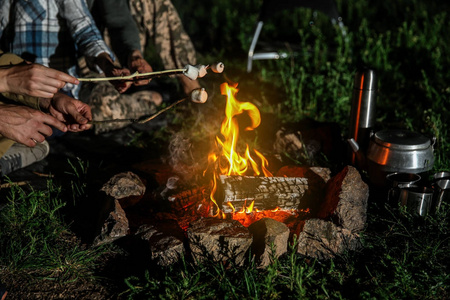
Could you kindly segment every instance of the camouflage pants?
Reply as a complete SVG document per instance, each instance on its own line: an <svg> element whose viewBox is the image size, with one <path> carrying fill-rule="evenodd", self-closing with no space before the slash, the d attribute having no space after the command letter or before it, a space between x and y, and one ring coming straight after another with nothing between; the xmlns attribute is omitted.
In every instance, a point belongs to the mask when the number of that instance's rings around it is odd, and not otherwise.
<svg viewBox="0 0 450 300"><path fill-rule="evenodd" d="M97 83L84 83L79 95L81 100L89 104L92 111L93 120L98 121L120 119L137 119L144 116L148 116L154 114L158 110L158 106L162 104L162 96L157 92L148 90L140 91L130 94L119 94L113 85L108 82L99 82ZM123 128L132 122L106 122L108 123L94 124L94 130L95 134Z"/></svg>
<svg viewBox="0 0 450 300"><path fill-rule="evenodd" d="M153 40L154 46L156 51L161 57L165 69L173 69L182 68L187 64L196 65L196 51L190 38L184 30L181 20L175 8L170 0L129 0L131 12L138 26L140 34L141 48L144 50L149 40Z"/></svg>

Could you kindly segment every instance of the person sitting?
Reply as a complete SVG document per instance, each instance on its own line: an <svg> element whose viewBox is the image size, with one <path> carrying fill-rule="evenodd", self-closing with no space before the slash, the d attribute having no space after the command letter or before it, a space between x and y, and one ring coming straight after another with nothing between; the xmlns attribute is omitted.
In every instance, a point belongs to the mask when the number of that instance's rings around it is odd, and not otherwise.
<svg viewBox="0 0 450 300"><path fill-rule="evenodd" d="M80 54L85 56L89 67L103 73L109 77L130 75L130 70L116 66L114 54L106 45L88 9L84 0L36 0L20 1L0 0L0 20L0 45L2 50L16 54L27 60L64 72L77 78L77 59ZM79 85L67 84L61 90L78 99ZM111 82L120 93L124 92L131 86L130 82L116 80Z"/></svg>
<svg viewBox="0 0 450 300"><path fill-rule="evenodd" d="M64 72L78 78L78 56L83 55L89 68L110 77L125 76L130 74L129 70L118 65L112 52L104 41L90 13L84 0L38 0L18 1L0 0L1 9L0 14L0 44L3 50L12 52L29 60ZM68 83L61 90L67 94L83 101L79 93L83 84L76 85ZM120 93L124 92L134 83L118 80L111 81L112 87ZM105 111L88 102L89 106L96 108L94 118L108 116ZM126 107L127 103L120 103Z"/></svg>
<svg viewBox="0 0 450 300"><path fill-rule="evenodd" d="M155 41L156 49L160 56L166 69L182 68L189 64L196 64L196 54L192 43L182 27L179 17L170 1L142 2L130 2L126 0L87 0L88 7L97 25L105 40L117 56L122 66L126 67L133 73L143 73L152 72L153 68L144 58L142 52L152 37L157 37ZM80 96L82 100L90 104L95 120L120 119L134 119L155 113L158 107L163 101L161 94L152 86L135 89L124 94L119 94L109 84L100 82L83 86ZM183 75L177 76L181 83L185 94L189 94L192 90L201 87L197 80L192 80ZM96 125L94 131L99 133L121 128L127 125L127 123L110 123ZM144 29L138 26L140 18L144 18L150 25ZM143 86L148 84L148 80L138 80L134 82L134 86ZM149 19L160 22L157 26L153 26ZM133 14L129 9L132 4ZM136 11L136 7L143 8Z"/></svg>
<svg viewBox="0 0 450 300"><path fill-rule="evenodd" d="M138 31L133 19L130 14L126 0L88 0L87 3L96 24L100 31L104 34L107 32L105 40L110 46L117 57L120 65L128 69L132 73L147 73L153 71L152 67L143 57L140 45ZM98 121L113 119L135 119L155 113L158 106L162 104L163 100L161 93L148 85L150 80L141 80L137 79L132 84L139 88L129 90L125 93L119 93L109 82L89 82L83 85L80 91L80 99L91 106L94 119ZM93 131L97 134L125 127L129 124L125 122L120 123L110 123L96 124ZM84 72L84 77L95 77L95 74L88 68L84 59L80 59L79 64Z"/></svg>
<svg viewBox="0 0 450 300"><path fill-rule="evenodd" d="M129 0L130 11L134 19L139 31L139 35L142 49L146 49L152 42L156 52L160 57L165 69L178 69L183 68L188 64L193 65L197 65L197 54L193 43L189 36L184 29L182 22L176 9L170 0ZM197 88L201 88L198 80L191 80L185 76L181 75L177 77L180 81L186 94Z"/></svg>
<svg viewBox="0 0 450 300"><path fill-rule="evenodd" d="M65 132L69 131L76 132L87 130L92 126L87 123L92 119L90 107L84 103L57 91L68 83L76 85L79 80L67 74L38 64L32 64L10 53L4 53L0 50L0 177L44 159L49 154L49 146L45 138L51 135L53 127Z"/></svg>

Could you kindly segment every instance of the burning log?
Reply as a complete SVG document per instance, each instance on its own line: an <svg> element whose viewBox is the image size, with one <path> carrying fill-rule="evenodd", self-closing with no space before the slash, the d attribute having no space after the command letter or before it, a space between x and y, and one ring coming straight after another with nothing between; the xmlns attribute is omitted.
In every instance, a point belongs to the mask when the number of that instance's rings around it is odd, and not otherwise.
<svg viewBox="0 0 450 300"><path fill-rule="evenodd" d="M171 195L167 198L170 203L171 201L171 207L177 210L185 210L191 206L200 205L207 197L207 187L198 187L200 188L195 188L187 190L182 191L175 194Z"/></svg>
<svg viewBox="0 0 450 300"><path fill-rule="evenodd" d="M223 198L222 209L224 213L231 213L246 206L246 204L254 201L254 206L261 209L275 209L278 207L282 210L295 210L299 208L303 196L308 188L308 179L296 177L265 177L243 176L235 176L219 175L223 190Z"/></svg>

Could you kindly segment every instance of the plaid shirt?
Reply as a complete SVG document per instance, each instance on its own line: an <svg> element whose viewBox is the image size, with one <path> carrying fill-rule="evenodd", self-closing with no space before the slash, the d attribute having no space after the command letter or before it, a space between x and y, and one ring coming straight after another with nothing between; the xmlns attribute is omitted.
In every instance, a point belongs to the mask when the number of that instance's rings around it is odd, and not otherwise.
<svg viewBox="0 0 450 300"><path fill-rule="evenodd" d="M106 52L112 57L114 56L103 40L101 35L95 24L84 0L0 0L0 25L1 47L6 52L11 52L23 57L24 59L50 67L76 76L77 54L84 55L90 61L102 52Z"/></svg>

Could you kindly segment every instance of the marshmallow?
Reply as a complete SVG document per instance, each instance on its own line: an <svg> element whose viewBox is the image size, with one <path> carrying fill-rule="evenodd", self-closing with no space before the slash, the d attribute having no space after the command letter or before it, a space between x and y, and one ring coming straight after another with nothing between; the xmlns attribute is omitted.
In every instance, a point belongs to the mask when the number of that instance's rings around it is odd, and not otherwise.
<svg viewBox="0 0 450 300"><path fill-rule="evenodd" d="M198 78L199 74L199 69L191 65L186 65L185 67L185 71L183 73L185 76L192 80L196 80Z"/></svg>
<svg viewBox="0 0 450 300"><path fill-rule="evenodd" d="M207 74L207 67L204 65L198 65L196 66L195 66L199 71L198 77L202 78L203 77Z"/></svg>
<svg viewBox="0 0 450 300"><path fill-rule="evenodd" d="M211 65L211 68L214 73L222 73L224 70L224 64L221 62L218 63L214 65Z"/></svg>
<svg viewBox="0 0 450 300"><path fill-rule="evenodd" d="M198 88L191 91L191 101L195 103L204 103L207 101L208 97L208 95L205 89L206 88Z"/></svg>

